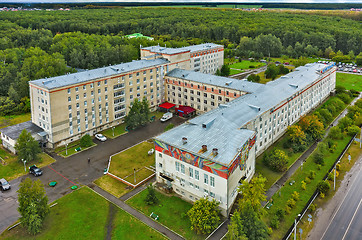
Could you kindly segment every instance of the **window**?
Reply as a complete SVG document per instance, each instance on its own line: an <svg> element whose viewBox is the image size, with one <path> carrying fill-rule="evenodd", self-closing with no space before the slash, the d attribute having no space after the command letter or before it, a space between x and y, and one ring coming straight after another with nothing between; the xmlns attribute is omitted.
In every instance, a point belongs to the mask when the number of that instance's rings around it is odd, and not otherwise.
<svg viewBox="0 0 362 240"><path fill-rule="evenodd" d="M79 95L77 93L76 98L76 100L79 100Z"/></svg>
<svg viewBox="0 0 362 240"><path fill-rule="evenodd" d="M71 102L71 97L68 97L68 102Z"/></svg>
<svg viewBox="0 0 362 240"><path fill-rule="evenodd" d="M94 94L93 90L92 92L91 90L91 96L95 95Z"/></svg>
<svg viewBox="0 0 362 240"><path fill-rule="evenodd" d="M69 118L72 118L72 113L69 113Z"/></svg>
<svg viewBox="0 0 362 240"><path fill-rule="evenodd" d="M98 85L99 86L100 86L101 82L99 80Z"/></svg>
<svg viewBox="0 0 362 240"><path fill-rule="evenodd" d="M199 186L197 185L195 185L195 189L199 190Z"/></svg>
<svg viewBox="0 0 362 240"><path fill-rule="evenodd" d="M67 90L68 94L70 94L71 90L69 87Z"/></svg>
<svg viewBox="0 0 362 240"><path fill-rule="evenodd" d="M215 181L214 177L210 176L210 185L213 187L215 187Z"/></svg>
<svg viewBox="0 0 362 240"><path fill-rule="evenodd" d="M92 82L90 85L90 86L92 89L94 85L93 84Z"/></svg>
<svg viewBox="0 0 362 240"><path fill-rule="evenodd" d="M104 84L107 84L107 80L104 80Z"/></svg>
<svg viewBox="0 0 362 240"><path fill-rule="evenodd" d="M179 162L175 162L176 167L176 171L180 171L180 163Z"/></svg>
<svg viewBox="0 0 362 240"><path fill-rule="evenodd" d="M83 85L83 90L86 90L86 85Z"/></svg>
<svg viewBox="0 0 362 240"><path fill-rule="evenodd" d="M192 179L193 177L193 170L190 166L189 171L189 175Z"/></svg>
<svg viewBox="0 0 362 240"><path fill-rule="evenodd" d="M208 184L208 175L206 174L204 174L204 183L207 184Z"/></svg>
<svg viewBox="0 0 362 240"><path fill-rule="evenodd" d="M198 180L199 180L199 171L197 170L195 170L195 179Z"/></svg>
<svg viewBox="0 0 362 240"><path fill-rule="evenodd" d="M79 88L77 87L75 87L76 92L78 92Z"/></svg>
<svg viewBox="0 0 362 240"><path fill-rule="evenodd" d="M181 164L181 173L184 174L185 174L185 168L184 164Z"/></svg>
<svg viewBox="0 0 362 240"><path fill-rule="evenodd" d="M108 87L105 87L105 91L106 93L108 89L106 88Z"/></svg>
<svg viewBox="0 0 362 240"><path fill-rule="evenodd" d="M98 94L100 94L101 93L101 89L98 89Z"/></svg>
<svg viewBox="0 0 362 240"><path fill-rule="evenodd" d="M86 98L86 93L84 93L84 98Z"/></svg>
<svg viewBox="0 0 362 240"><path fill-rule="evenodd" d="M84 106L87 106L87 101L84 101Z"/></svg>
<svg viewBox="0 0 362 240"><path fill-rule="evenodd" d="M79 103L78 104L77 102L76 107L79 108Z"/></svg>
<svg viewBox="0 0 362 240"><path fill-rule="evenodd" d="M70 104L69 106L68 104L68 109L71 110L72 109Z"/></svg>

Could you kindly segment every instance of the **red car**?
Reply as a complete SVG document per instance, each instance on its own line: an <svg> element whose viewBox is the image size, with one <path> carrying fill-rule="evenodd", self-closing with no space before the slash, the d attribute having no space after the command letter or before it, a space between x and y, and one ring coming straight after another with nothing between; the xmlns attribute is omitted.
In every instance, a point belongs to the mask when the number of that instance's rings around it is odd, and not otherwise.
<svg viewBox="0 0 362 240"><path fill-rule="evenodd" d="M289 63L287 62L285 62L284 65L289 65Z"/></svg>

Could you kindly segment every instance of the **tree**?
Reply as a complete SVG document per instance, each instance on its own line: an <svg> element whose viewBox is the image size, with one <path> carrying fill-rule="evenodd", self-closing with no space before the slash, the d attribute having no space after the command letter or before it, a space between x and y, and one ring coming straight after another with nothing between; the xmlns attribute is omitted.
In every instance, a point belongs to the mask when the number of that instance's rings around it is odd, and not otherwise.
<svg viewBox="0 0 362 240"><path fill-rule="evenodd" d="M341 139L343 135L342 134L341 130L339 126L335 126L331 128L329 133L328 136L332 139L336 140L337 139Z"/></svg>
<svg viewBox="0 0 362 240"><path fill-rule="evenodd" d="M324 180L320 181L317 185L317 190L321 193L325 194L329 192L328 191L330 190L330 185L328 181L326 180L322 181Z"/></svg>
<svg viewBox="0 0 362 240"><path fill-rule="evenodd" d="M148 205L152 205L158 202L157 196L156 196L154 187L150 184L151 185L147 186L147 194L145 200L146 204Z"/></svg>
<svg viewBox="0 0 362 240"><path fill-rule="evenodd" d="M229 240L248 240L243 230L244 227L243 226L241 222L241 219L240 214L237 210L231 218L230 224L228 226L228 232L226 236L226 239Z"/></svg>
<svg viewBox="0 0 362 240"><path fill-rule="evenodd" d="M130 129L134 129L144 125L148 122L149 118L149 107L148 102L146 98L143 98L142 102L141 102L136 98L133 102L129 112L127 116L125 117L125 121L127 125Z"/></svg>
<svg viewBox="0 0 362 240"><path fill-rule="evenodd" d="M198 234L208 234L212 232L218 225L220 221L220 217L219 214L220 210L218 208L219 202L216 202L216 200L209 201L209 200L205 198L198 199L200 200L195 201L194 205L187 213L191 222L191 230L195 230Z"/></svg>
<svg viewBox="0 0 362 240"><path fill-rule="evenodd" d="M230 74L230 68L227 64L223 64L220 71L220 76L229 76Z"/></svg>
<svg viewBox="0 0 362 240"><path fill-rule="evenodd" d="M260 76L255 74L250 74L247 78L247 80L251 82L255 82L259 83L260 81Z"/></svg>
<svg viewBox="0 0 362 240"><path fill-rule="evenodd" d="M23 182L20 183L20 187L18 191L18 199L19 205L18 210L21 216L20 220L23 226L26 227L29 232L34 235L40 232L45 217L49 212L48 199L43 185L39 179L33 182L30 178L26 178Z"/></svg>
<svg viewBox="0 0 362 240"><path fill-rule="evenodd" d="M305 117L300 120L299 124L304 132L313 140L316 140L321 138L323 134L324 127L322 123L320 121L317 116L313 115L311 115Z"/></svg>
<svg viewBox="0 0 362 240"><path fill-rule="evenodd" d="M288 162L288 158L284 151L277 149L273 149L269 154L265 154L263 157L263 163L271 169L275 171L282 172L286 170Z"/></svg>
<svg viewBox="0 0 362 240"><path fill-rule="evenodd" d="M91 146L93 142L92 143L92 139L90 135L89 134L85 134L80 140L80 146L86 148L84 147L88 147Z"/></svg>
<svg viewBox="0 0 362 240"><path fill-rule="evenodd" d="M358 65L362 65L362 52L360 52L356 57L356 64Z"/></svg>
<svg viewBox="0 0 362 240"><path fill-rule="evenodd" d="M240 211L240 221L243 227L243 230L246 236L249 240L259 240L268 239L267 227L264 222L260 219L258 215L254 210L250 203L245 203L247 204L243 206Z"/></svg>
<svg viewBox="0 0 362 240"><path fill-rule="evenodd" d="M305 133L304 133L299 125L293 125L288 127L288 131L287 131L290 141L295 144L300 145L305 145L306 141L306 137Z"/></svg>
<svg viewBox="0 0 362 240"><path fill-rule="evenodd" d="M350 126L347 128L347 132L349 136L353 136L359 133L360 132L360 128L358 126L354 125L352 126Z"/></svg>
<svg viewBox="0 0 362 240"><path fill-rule="evenodd" d="M29 132L24 129L19 136L15 145L15 148L17 152L18 158L20 160L25 160L28 162L35 160L37 158L37 154L41 152L38 141L37 141L33 138Z"/></svg>
<svg viewBox="0 0 362 240"><path fill-rule="evenodd" d="M256 213L260 215L263 213L263 209L261 206L261 202L266 200L265 191L265 186L266 178L265 178L261 176L257 176L259 177L255 177L248 182L244 180L241 184L238 189L238 191L241 195L241 197L239 201L239 209L248 204L253 208Z"/></svg>
<svg viewBox="0 0 362 240"><path fill-rule="evenodd" d="M266 71L265 70L265 74L264 72L266 78L272 78L274 80L277 76L279 73L278 69L275 64L269 64Z"/></svg>

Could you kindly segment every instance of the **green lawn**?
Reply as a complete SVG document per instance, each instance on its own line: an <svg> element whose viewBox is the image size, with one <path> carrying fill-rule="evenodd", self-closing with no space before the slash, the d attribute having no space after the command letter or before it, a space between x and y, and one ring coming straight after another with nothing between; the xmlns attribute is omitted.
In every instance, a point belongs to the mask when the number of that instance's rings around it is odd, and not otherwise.
<svg viewBox="0 0 362 240"><path fill-rule="evenodd" d="M297 202L295 207L292 209L290 214L286 215L284 220L280 224L279 229L274 230L272 235L272 239L281 239L293 222L298 213L302 210L315 190L318 182L323 179L323 178L327 172L349 141L349 137L346 137L341 140L336 141L337 147L334 153L327 153L324 158L325 164L319 171L315 162L314 164L313 157L314 153L309 157L303 165L303 171L299 168L283 187L282 187L280 191L281 193L279 197L279 191L272 197L274 204L264 217L264 221L269 224L269 221L275 214L276 209L280 208L284 210L287 200L291 198L291 194L295 191L300 194L300 198ZM301 187L301 181L304 180L311 170L315 171L316 175L315 179L311 181L311 183L307 184L307 189L303 190ZM295 181L295 184L289 185L290 181Z"/></svg>
<svg viewBox="0 0 362 240"><path fill-rule="evenodd" d="M145 239L168 239L158 232L153 229L149 228L149 227L127 213L120 210L116 214L113 224L114 227L112 233L112 239L128 239L132 240Z"/></svg>
<svg viewBox="0 0 362 240"><path fill-rule="evenodd" d="M90 147L84 148L80 147L80 140L79 140L69 143L67 147L65 145L57 148L54 151L59 155L63 157L68 157L75 154L88 149L96 145L93 141L92 144ZM79 148L81 148L80 152L75 150Z"/></svg>
<svg viewBox="0 0 362 240"><path fill-rule="evenodd" d="M230 73L229 76L234 75L240 73L244 72L242 71L244 70L230 69Z"/></svg>
<svg viewBox="0 0 362 240"><path fill-rule="evenodd" d="M353 89L360 92L362 91L362 76L360 75L344 73L337 73L336 76L336 85L338 86L342 86L349 90Z"/></svg>
<svg viewBox="0 0 362 240"><path fill-rule="evenodd" d="M133 173L134 169L138 170L144 167L148 167L155 164L155 158L154 154L149 156L147 152L154 147L153 143L146 141L136 145L131 148L116 155L112 157L111 163L110 165L109 172L119 177L123 178ZM140 178L136 180L140 182Z"/></svg>
<svg viewBox="0 0 362 240"><path fill-rule="evenodd" d="M188 210L192 208L192 204L186 202L180 198L175 196L166 196L156 191L156 195L159 200L157 204L149 206L145 204L144 199L147 194L147 190L145 190L140 193L127 201L127 203L143 213L148 216L153 212L159 216L158 221L169 228L181 235L186 239L190 240L193 239L204 239L207 237L203 235L198 235L190 229L191 225L189 220L186 214Z"/></svg>
<svg viewBox="0 0 362 240"><path fill-rule="evenodd" d="M131 191L134 188L131 188L127 185L116 179L108 175L105 175L101 177L94 181L94 183L104 190L108 192L118 198L127 193Z"/></svg>
<svg viewBox="0 0 362 240"><path fill-rule="evenodd" d="M35 164L39 167L43 167L55 162L55 159L54 159L45 153L43 153L39 154L39 160L34 161L26 164L26 171L27 169L26 173L24 169L24 164L17 159L17 157L6 150L4 148L0 147L0 157L3 158L6 163L6 165L4 165L0 163L0 176L1 178L5 178L9 181L16 178L28 174L28 167L31 165Z"/></svg>
<svg viewBox="0 0 362 240"><path fill-rule="evenodd" d="M31 120L31 113L28 113L24 114L18 115L0 116L0 129L3 128L13 125L17 124Z"/></svg>
<svg viewBox="0 0 362 240"><path fill-rule="evenodd" d="M113 132L112 128L107 129L101 132L102 134L108 138L115 138L123 134L127 133L125 129L126 125L126 123L121 123L123 124L120 124L116 126L115 125L114 131L114 135L113 137Z"/></svg>
<svg viewBox="0 0 362 240"><path fill-rule="evenodd" d="M259 68L266 65L265 63L257 62L252 62L247 60L243 60L240 62L236 62L228 66L231 68L239 69L241 70L246 69L250 69L250 66L254 66L253 69L255 68Z"/></svg>
<svg viewBox="0 0 362 240"><path fill-rule="evenodd" d="M0 237L2 239L13 240L40 239L105 239L107 232L109 205L110 203L87 187L83 187L67 195L56 201L57 205L51 208L50 214L46 218L42 232L34 237L30 235L20 226L17 227L10 231L5 231ZM112 223L113 228L112 235L113 239L147 239L151 238L160 239L164 237L162 235L145 225L119 208L115 207L116 213Z"/></svg>

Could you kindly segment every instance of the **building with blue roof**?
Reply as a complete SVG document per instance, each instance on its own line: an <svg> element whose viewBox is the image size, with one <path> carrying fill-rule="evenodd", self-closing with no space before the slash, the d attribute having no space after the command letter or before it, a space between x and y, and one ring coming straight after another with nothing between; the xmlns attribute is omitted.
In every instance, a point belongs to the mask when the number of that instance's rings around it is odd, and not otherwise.
<svg viewBox="0 0 362 240"><path fill-rule="evenodd" d="M244 91L241 95L224 103L219 103L217 107L189 121L154 138L156 154L156 163L157 181L168 185L183 198L189 201L194 201L204 197L213 198L220 202L219 206L224 215L228 215L236 197L238 187L242 179L250 180L255 172L255 157L259 155L285 133L288 127L296 122L325 100L335 88L336 70L334 63L328 65L315 63L297 68L292 72L274 81L264 84L246 83L241 80L233 80L229 85L229 90ZM195 94L192 104L198 104L197 96L202 96L206 93L209 99L216 99L219 92L217 88L223 87L230 79L213 76L205 76L187 71L175 69L167 74L165 82L169 85L177 85L191 88L191 82L200 94ZM174 92L178 94L177 90L171 88L170 93ZM179 91L185 93L185 87ZM184 95L175 100L184 99Z"/></svg>

